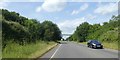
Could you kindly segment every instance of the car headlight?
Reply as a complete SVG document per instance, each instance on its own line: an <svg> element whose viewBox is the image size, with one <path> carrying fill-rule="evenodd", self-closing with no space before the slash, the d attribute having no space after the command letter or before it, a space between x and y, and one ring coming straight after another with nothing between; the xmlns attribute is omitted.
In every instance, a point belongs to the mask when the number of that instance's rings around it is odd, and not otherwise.
<svg viewBox="0 0 120 60"><path fill-rule="evenodd" d="M103 46L103 44L100 45Z"/></svg>
<svg viewBox="0 0 120 60"><path fill-rule="evenodd" d="M93 43L93 45L97 45L95 44Z"/></svg>

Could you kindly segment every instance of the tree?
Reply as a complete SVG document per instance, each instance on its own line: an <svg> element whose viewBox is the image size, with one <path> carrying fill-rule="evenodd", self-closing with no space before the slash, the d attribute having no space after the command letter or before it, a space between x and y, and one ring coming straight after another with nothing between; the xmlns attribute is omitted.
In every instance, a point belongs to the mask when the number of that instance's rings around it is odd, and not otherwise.
<svg viewBox="0 0 120 60"><path fill-rule="evenodd" d="M20 15L19 13L13 12L9 12L8 10L4 9L0 9L2 12L2 17L0 17L0 18L4 18L0 21L2 21L2 36L3 40L2 38L3 42L2 40L3 44L3 48L4 47L8 44L6 43L11 41L17 43L21 45L32 43L34 43L38 41L36 40L51 41L56 41L61 39L61 32L57 25L50 21L45 21L42 23L41 23L35 19L29 19Z"/></svg>
<svg viewBox="0 0 120 60"><path fill-rule="evenodd" d="M90 25L89 23L85 22L81 24L77 27L75 32L69 37L70 40L79 41L83 42L84 41L91 39L94 39L102 41L113 42L118 42L118 38L117 38L119 33L118 32L118 28L120 25L119 26L120 20L120 15L116 16L113 16L110 20L109 22L104 22L103 25L97 24Z"/></svg>
<svg viewBox="0 0 120 60"><path fill-rule="evenodd" d="M44 40L49 40L49 41L53 40L54 41L62 39L61 38L61 32L59 28L58 28L56 24L55 24L50 21L44 21L42 24L44 31L43 30L44 34Z"/></svg>
<svg viewBox="0 0 120 60"><path fill-rule="evenodd" d="M75 32L73 36L73 39L77 39L77 41L82 42L86 41L86 40L90 27L89 23L85 22L81 24L77 27Z"/></svg>

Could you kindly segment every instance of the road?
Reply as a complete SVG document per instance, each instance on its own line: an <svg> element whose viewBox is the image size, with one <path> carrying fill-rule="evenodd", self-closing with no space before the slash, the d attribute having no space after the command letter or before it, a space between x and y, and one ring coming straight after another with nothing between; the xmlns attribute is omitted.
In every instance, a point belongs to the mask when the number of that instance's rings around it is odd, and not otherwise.
<svg viewBox="0 0 120 60"><path fill-rule="evenodd" d="M108 58L108 60L112 59L110 60L117 60L119 59L115 59L113 58L118 58L118 51L117 50L105 49L106 48L102 49L96 49L88 48L86 45L74 43L75 42L65 42L67 43L60 44L51 50L40 58L49 58L47 59L51 60L55 58L57 58L61 60L60 58L68 58L70 60L69 58L72 58L74 60L78 59L78 60L82 59L80 60L83 60L83 58L86 58L86 60L91 59L89 58L93 58L90 60L96 60L94 59L98 60L98 58L103 58L99 60L105 60L103 59L107 60L106 58ZM40 60L39 58L38 60Z"/></svg>

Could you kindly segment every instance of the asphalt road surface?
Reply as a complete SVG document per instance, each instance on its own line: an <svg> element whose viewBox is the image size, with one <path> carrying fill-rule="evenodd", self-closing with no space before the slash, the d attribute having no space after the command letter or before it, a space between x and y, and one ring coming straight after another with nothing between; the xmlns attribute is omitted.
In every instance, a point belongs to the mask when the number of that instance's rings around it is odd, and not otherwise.
<svg viewBox="0 0 120 60"><path fill-rule="evenodd" d="M61 44L60 44L51 50L47 53L41 57L39 58L49 58L47 59L51 60L55 58L57 58L61 60L60 58L69 58L69 59L70 60L70 58L75 60L75 59L80 58L78 59L80 60L80 59L83 60L83 58L86 58L88 60L89 59L94 60L90 58L96 58L94 59L98 60L98 58L104 58L99 60L103 60L103 59L107 60L106 58L109 58L108 60L112 59L111 60L119 60L117 59L113 59L114 58L118 58L118 51L117 50L107 49L106 48L102 49L96 49L88 48L86 45L74 43L75 42L65 42Z"/></svg>

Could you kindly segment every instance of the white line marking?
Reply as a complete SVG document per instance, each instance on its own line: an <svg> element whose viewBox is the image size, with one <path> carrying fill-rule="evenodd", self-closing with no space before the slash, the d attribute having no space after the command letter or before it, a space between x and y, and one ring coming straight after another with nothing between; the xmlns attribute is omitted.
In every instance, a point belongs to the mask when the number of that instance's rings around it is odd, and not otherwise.
<svg viewBox="0 0 120 60"><path fill-rule="evenodd" d="M60 44L58 48L57 50L56 48L56 50L49 60L51 60L55 55L59 49L62 44Z"/></svg>

